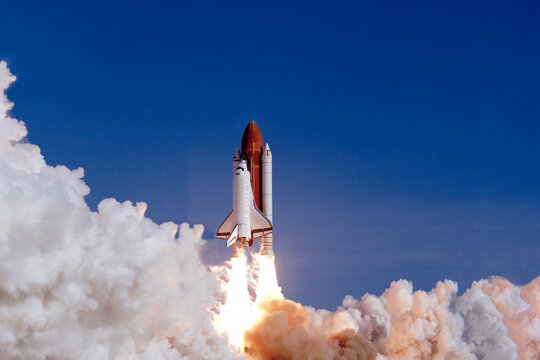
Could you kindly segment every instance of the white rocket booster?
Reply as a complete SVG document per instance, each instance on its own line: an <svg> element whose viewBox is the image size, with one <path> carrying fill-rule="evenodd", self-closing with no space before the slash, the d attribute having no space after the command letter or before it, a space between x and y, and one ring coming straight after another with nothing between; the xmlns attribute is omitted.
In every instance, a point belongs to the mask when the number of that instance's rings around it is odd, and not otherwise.
<svg viewBox="0 0 540 360"><path fill-rule="evenodd" d="M273 225L272 208L272 155L268 143L266 143L261 157L262 167L262 194L263 200L262 204L263 208L263 212ZM273 250L273 233L263 235L260 254L262 255L274 255Z"/></svg>

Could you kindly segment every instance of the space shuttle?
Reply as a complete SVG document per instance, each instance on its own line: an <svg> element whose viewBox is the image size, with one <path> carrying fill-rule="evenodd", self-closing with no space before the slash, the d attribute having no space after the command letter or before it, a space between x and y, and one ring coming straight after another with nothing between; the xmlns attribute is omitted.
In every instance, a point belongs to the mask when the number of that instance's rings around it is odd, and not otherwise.
<svg viewBox="0 0 540 360"><path fill-rule="evenodd" d="M272 195L272 155L268 144L263 145L262 134L253 119L247 126L242 137L241 150L237 149L233 158L233 208L229 215L218 228L216 238L225 239L227 247L233 246L233 257L241 256L245 248L253 246L253 240L262 237L260 254L267 256L273 256Z"/></svg>

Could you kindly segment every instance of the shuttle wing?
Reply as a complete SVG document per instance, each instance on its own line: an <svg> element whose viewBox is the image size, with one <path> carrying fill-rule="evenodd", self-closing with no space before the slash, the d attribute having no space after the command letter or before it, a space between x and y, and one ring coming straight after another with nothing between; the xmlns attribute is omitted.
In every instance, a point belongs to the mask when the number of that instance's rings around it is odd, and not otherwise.
<svg viewBox="0 0 540 360"><path fill-rule="evenodd" d="M233 217L234 210L232 210L228 216L219 227L216 235L214 236L217 238L224 239L228 239L231 234L233 230L233 228L236 224L232 223L234 222L234 215Z"/></svg>
<svg viewBox="0 0 540 360"><path fill-rule="evenodd" d="M258 237L272 233L272 225L269 219L260 211L256 205L254 200L250 209L251 225L251 231L252 239L258 238Z"/></svg>

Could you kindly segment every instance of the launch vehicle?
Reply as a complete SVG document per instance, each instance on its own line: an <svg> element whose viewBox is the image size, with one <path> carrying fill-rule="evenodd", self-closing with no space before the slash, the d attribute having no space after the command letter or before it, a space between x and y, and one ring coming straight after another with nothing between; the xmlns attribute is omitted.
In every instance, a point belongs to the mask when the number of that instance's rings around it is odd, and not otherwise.
<svg viewBox="0 0 540 360"><path fill-rule="evenodd" d="M219 227L215 238L227 239L227 247L233 245L233 257L240 256L244 248L253 245L253 240L262 236L261 255L273 256L272 221L272 155L268 143L263 146L262 134L253 119L247 126L242 137L241 150L237 149L233 158L233 208L231 212Z"/></svg>

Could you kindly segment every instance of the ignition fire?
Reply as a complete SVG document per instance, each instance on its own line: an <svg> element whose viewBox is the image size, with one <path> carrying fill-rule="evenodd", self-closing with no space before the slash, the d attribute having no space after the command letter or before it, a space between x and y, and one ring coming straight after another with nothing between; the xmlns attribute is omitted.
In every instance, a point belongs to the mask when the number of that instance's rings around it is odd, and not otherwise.
<svg viewBox="0 0 540 360"><path fill-rule="evenodd" d="M247 260L246 256L242 254L242 256L232 258L228 282L226 288L226 296L224 305L220 309L219 315L215 320L215 325L218 331L228 334L229 344L238 350L243 351L243 341L244 331L250 326L252 318L250 299L248 291L246 273L247 275Z"/></svg>
<svg viewBox="0 0 540 360"><path fill-rule="evenodd" d="M257 279L256 292L256 300L252 303L248 289L248 271L247 256L243 255L231 259L231 267L228 282L226 286L226 298L214 323L217 330L222 333L226 334L229 340L229 344L237 351L244 352L244 333L248 330L261 318L265 315L259 308L259 304L269 297L282 299L281 289L278 285L277 280L274 260L274 256L262 256L258 254L254 255L254 259L258 266L249 267L249 269L257 272L254 277Z"/></svg>
<svg viewBox="0 0 540 360"><path fill-rule="evenodd" d="M281 289L278 285L275 266L274 260L274 256L268 255L262 256L258 255L259 266L258 281L257 285L256 310L258 309L258 305L264 300L268 297L283 298L281 293Z"/></svg>

